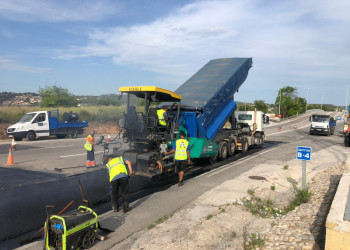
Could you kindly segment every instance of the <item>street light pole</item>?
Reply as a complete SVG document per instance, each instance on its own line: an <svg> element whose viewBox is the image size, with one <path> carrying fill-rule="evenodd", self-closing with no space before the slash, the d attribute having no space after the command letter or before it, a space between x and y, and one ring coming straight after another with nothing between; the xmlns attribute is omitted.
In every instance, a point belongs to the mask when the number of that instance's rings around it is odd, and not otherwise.
<svg viewBox="0 0 350 250"><path fill-rule="evenodd" d="M348 86L346 86L346 103L345 110L347 110L348 102Z"/></svg>

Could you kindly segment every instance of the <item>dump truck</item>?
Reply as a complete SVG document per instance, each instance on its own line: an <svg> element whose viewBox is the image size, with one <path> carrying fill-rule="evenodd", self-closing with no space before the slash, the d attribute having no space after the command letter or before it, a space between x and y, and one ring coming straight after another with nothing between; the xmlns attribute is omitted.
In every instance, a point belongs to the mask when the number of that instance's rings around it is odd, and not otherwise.
<svg viewBox="0 0 350 250"><path fill-rule="evenodd" d="M265 135L264 124L268 121L262 112L256 111L241 113L236 111L237 105L234 99L234 95L246 79L252 64L252 58L227 58L212 60L208 63L174 92L153 86L132 86L119 88L119 92L127 96L127 108L118 125L124 129L123 142L128 143L130 149L126 150L117 149L112 152L116 157L121 155L132 162L135 167L136 171L151 175L171 173L175 172L175 160L174 155L165 155L160 152L161 144L166 144L169 150L183 131L189 141L191 161L195 163L204 160L212 163L234 155L238 151L245 152L251 147L260 147L264 143ZM161 127L156 111L165 105L168 107L168 120L166 128ZM144 101L144 110L137 110L132 103L135 97L140 98Z"/></svg>
<svg viewBox="0 0 350 250"><path fill-rule="evenodd" d="M313 114L313 115L309 117L309 121L311 121L310 130L310 135L318 134L327 135L329 136L334 134L336 124L336 120L328 115L320 114Z"/></svg>
<svg viewBox="0 0 350 250"><path fill-rule="evenodd" d="M83 128L88 127L88 121L79 121L79 117L77 113L69 112L64 113L60 120L59 111L58 109L53 111L36 111L25 114L16 124L14 124L7 128L7 133L8 137L13 138L17 141L21 141L23 138L27 138L31 142L37 138L50 136L54 135L58 138L62 138L67 137L72 138L76 138L78 134L83 134Z"/></svg>

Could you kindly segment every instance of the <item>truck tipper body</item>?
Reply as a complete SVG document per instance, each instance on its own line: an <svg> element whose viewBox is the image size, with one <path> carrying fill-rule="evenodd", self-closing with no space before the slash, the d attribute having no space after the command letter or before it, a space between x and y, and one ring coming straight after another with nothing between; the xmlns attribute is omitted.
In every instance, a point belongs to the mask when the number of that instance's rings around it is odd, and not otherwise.
<svg viewBox="0 0 350 250"><path fill-rule="evenodd" d="M315 114L311 116L310 116L309 120L311 121L310 130L310 135L319 134L328 135L333 135L336 125L336 120L328 115L319 114Z"/></svg>
<svg viewBox="0 0 350 250"><path fill-rule="evenodd" d="M207 159L212 162L225 159L229 156L234 155L236 151L246 152L249 147L259 147L263 144L265 136L264 124L266 120L262 112L256 111L235 114L237 105L233 97L248 76L248 72L252 65L252 58L226 58L213 60L209 62L174 92L150 86L123 87L118 90L128 95L127 110L120 122L125 130L124 141L130 142L131 149L123 153L124 157L130 160L136 165L137 171L143 171L162 174L175 171L175 162L174 155L161 155L159 146L163 140L170 150L179 136L183 131L189 141L191 160L195 162L198 160ZM156 110L165 105L169 106L167 128L161 128L157 122ZM130 105L130 95L134 95L145 99L145 113L135 112L135 108ZM151 102L162 102L157 108L149 106Z"/></svg>
<svg viewBox="0 0 350 250"><path fill-rule="evenodd" d="M31 112L26 114L15 124L7 128L7 133L8 137L13 137L17 141L21 141L24 137L31 141L37 138L50 136L54 135L58 138L62 138L66 137L75 138L79 134L83 133L83 128L88 127L88 121L78 121L78 114L70 112L68 113L64 113L62 117L62 121L60 121L59 114L59 109L52 111L39 111Z"/></svg>

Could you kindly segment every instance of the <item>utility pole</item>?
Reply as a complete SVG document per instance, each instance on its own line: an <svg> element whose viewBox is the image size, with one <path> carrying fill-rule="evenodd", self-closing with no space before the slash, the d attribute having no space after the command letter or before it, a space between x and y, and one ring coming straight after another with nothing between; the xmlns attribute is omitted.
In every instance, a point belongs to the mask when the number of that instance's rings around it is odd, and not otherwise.
<svg viewBox="0 0 350 250"><path fill-rule="evenodd" d="M322 110L323 100L324 96L322 95L321 110Z"/></svg>
<svg viewBox="0 0 350 250"><path fill-rule="evenodd" d="M279 105L279 116L281 113L281 89L280 87L280 91L279 98L280 96Z"/></svg>
<svg viewBox="0 0 350 250"><path fill-rule="evenodd" d="M347 112L348 102L348 86L346 86L346 104L345 109Z"/></svg>

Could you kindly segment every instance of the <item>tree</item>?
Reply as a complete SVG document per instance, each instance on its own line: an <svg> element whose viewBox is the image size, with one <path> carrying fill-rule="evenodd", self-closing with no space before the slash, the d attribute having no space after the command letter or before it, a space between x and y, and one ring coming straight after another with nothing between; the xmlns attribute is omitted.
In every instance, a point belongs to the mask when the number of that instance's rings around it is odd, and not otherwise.
<svg viewBox="0 0 350 250"><path fill-rule="evenodd" d="M305 98L298 97L297 94L297 88L292 87L290 86L286 86L288 87L281 88L278 93L278 95L275 102L276 108L280 107L280 112L282 116L283 117L287 117L295 115L306 111L306 102Z"/></svg>
<svg viewBox="0 0 350 250"><path fill-rule="evenodd" d="M40 88L38 93L42 98L41 106L44 107L76 107L78 103L77 98L68 91L68 89L63 88L56 85L52 86L52 87L48 86L44 88Z"/></svg>
<svg viewBox="0 0 350 250"><path fill-rule="evenodd" d="M254 103L254 105L258 111L262 111L263 113L267 113L268 111L268 104L264 103L266 102L262 100L255 100Z"/></svg>
<svg viewBox="0 0 350 250"><path fill-rule="evenodd" d="M254 111L254 106L250 103L241 103L237 105L239 106L238 107L237 110L240 111Z"/></svg>

